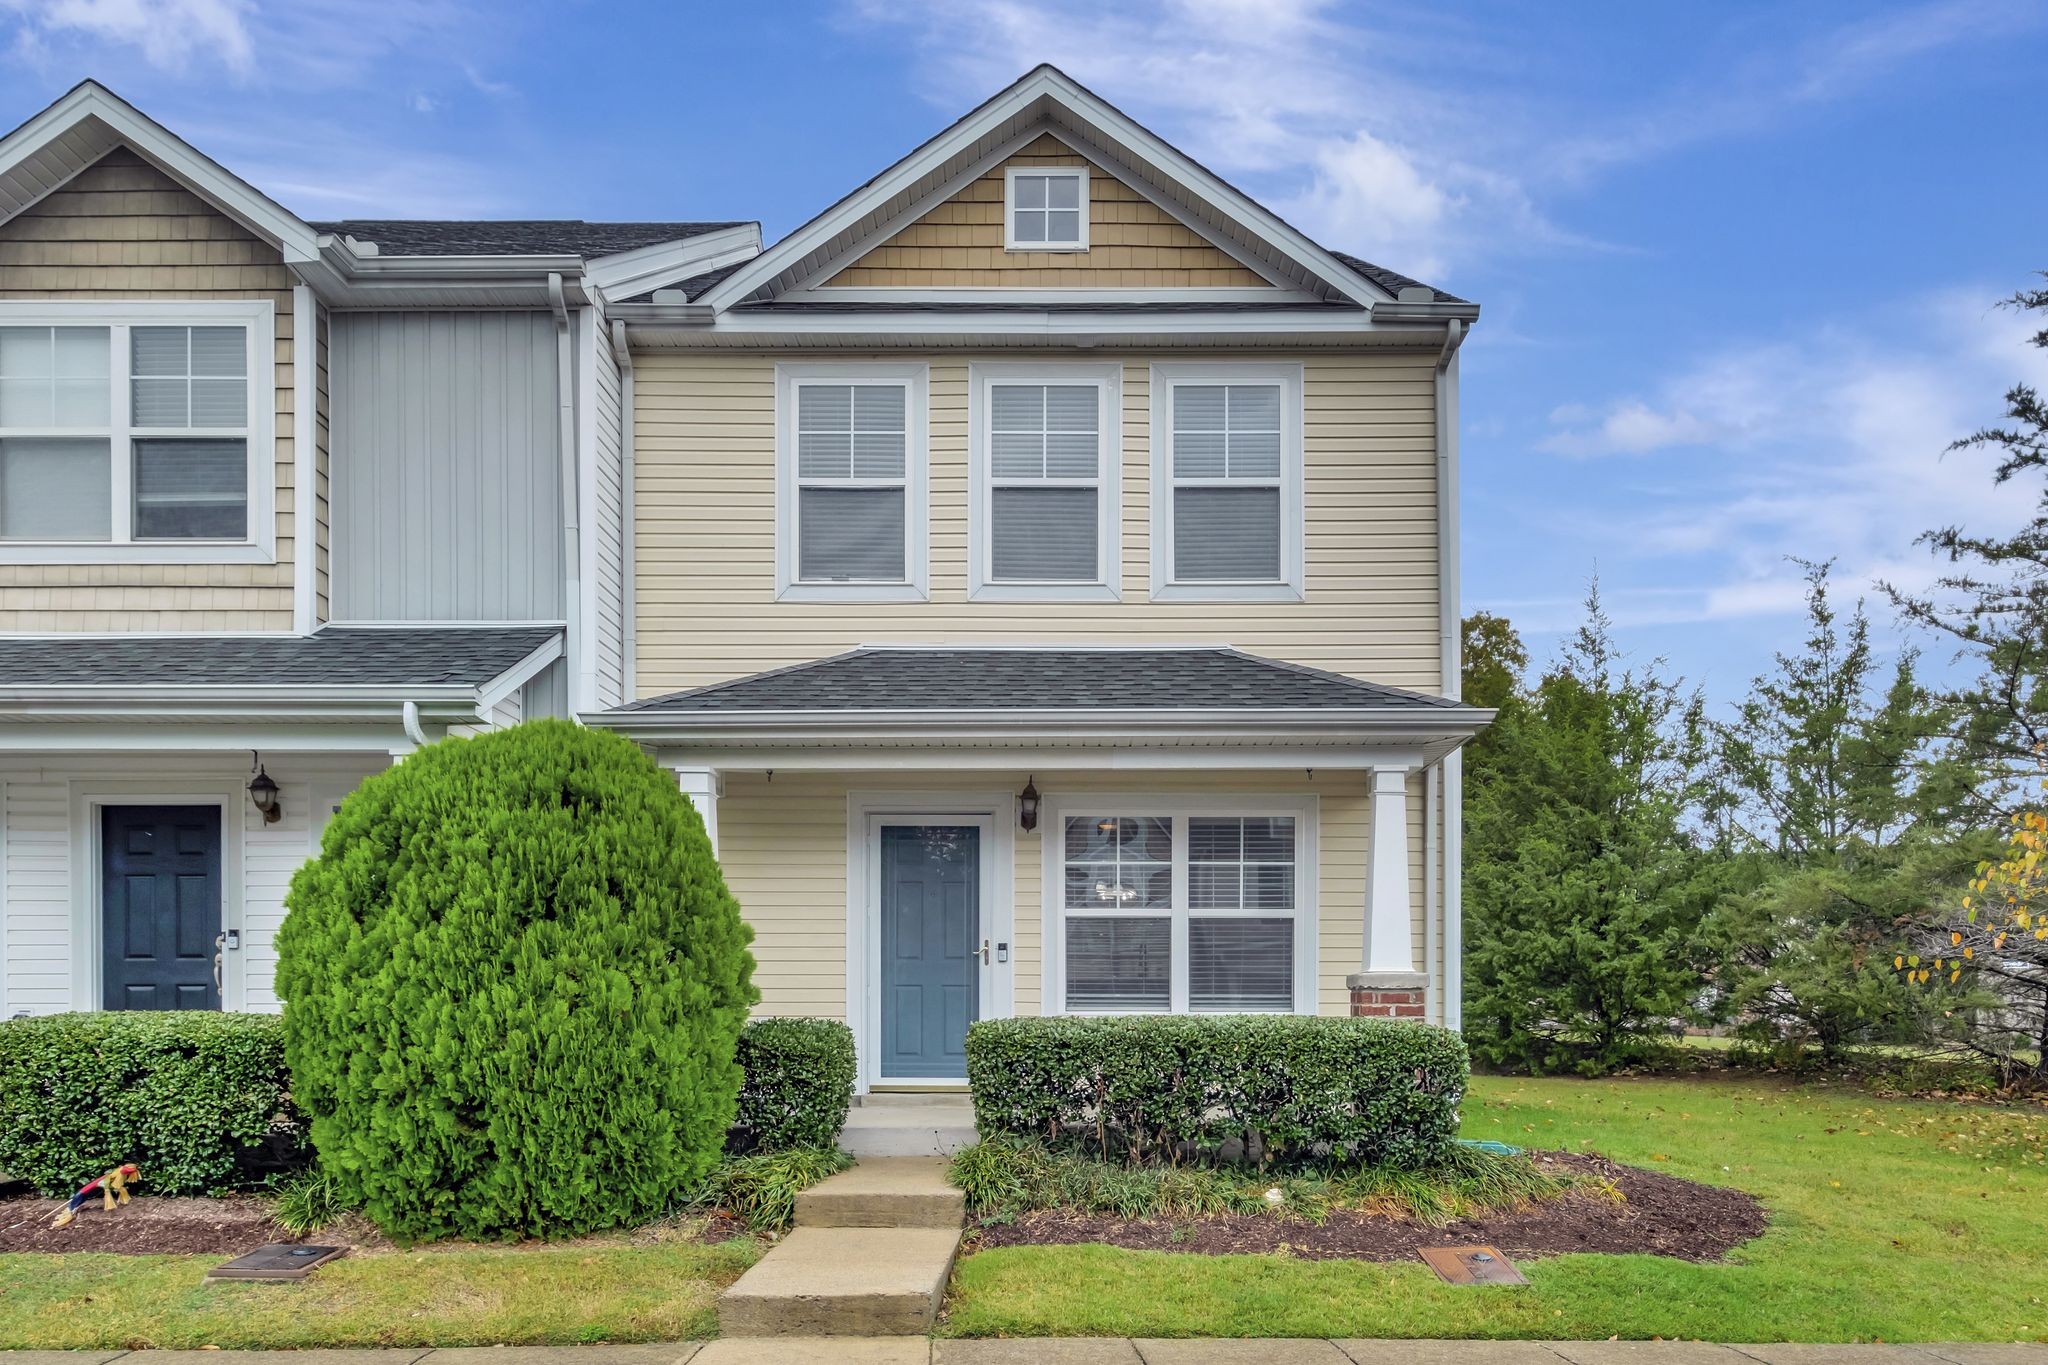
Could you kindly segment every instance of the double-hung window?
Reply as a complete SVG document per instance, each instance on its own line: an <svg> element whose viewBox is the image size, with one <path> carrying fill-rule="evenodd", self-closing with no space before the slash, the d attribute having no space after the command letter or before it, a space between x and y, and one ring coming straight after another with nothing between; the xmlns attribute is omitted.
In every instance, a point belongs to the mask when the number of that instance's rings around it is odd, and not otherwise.
<svg viewBox="0 0 2048 1365"><path fill-rule="evenodd" d="M1088 171L1086 166L1012 166L1006 171L1005 248L1010 251L1085 251L1088 247Z"/></svg>
<svg viewBox="0 0 2048 1365"><path fill-rule="evenodd" d="M261 558L269 544L272 305L253 303L51 303L0 305L0 559L80 562L126 559L195 561Z"/></svg>
<svg viewBox="0 0 2048 1365"><path fill-rule="evenodd" d="M1114 364L1062 364L1038 366L999 363L971 366L972 405L970 592L978 600L1114 601L1120 586L1118 522L1120 367Z"/></svg>
<svg viewBox="0 0 2048 1365"><path fill-rule="evenodd" d="M921 600L926 592L925 505L926 371L923 365L818 362L777 367L778 535L778 595L785 600Z"/></svg>
<svg viewBox="0 0 2048 1365"><path fill-rule="evenodd" d="M1073 1013L1194 1012L1306 1012L1314 1009L1314 803L1287 797L1259 806L1181 805L1141 799L1075 800L1056 804L1048 841L1049 925L1048 1000Z"/></svg>
<svg viewBox="0 0 2048 1365"><path fill-rule="evenodd" d="M1260 363L1230 364L1160 363L1152 368L1153 513L1152 564L1153 596L1161 600L1257 601L1299 599L1304 587L1302 372L1300 365Z"/></svg>

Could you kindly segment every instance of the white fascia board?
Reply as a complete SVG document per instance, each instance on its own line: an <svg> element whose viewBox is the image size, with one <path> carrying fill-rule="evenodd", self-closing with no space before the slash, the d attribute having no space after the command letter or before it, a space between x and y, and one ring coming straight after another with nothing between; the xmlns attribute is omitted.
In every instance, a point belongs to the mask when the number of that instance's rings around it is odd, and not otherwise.
<svg viewBox="0 0 2048 1365"><path fill-rule="evenodd" d="M744 223L737 226L590 260L587 267L588 281L609 298L621 298L645 292L748 259L760 253L761 240L759 223Z"/></svg>
<svg viewBox="0 0 2048 1365"><path fill-rule="evenodd" d="M1329 308L1330 317L1316 310L1146 313L1018 310L909 313L878 308L873 312L725 312L710 320L688 317L673 320L734 336L793 334L870 334L1012 336L1029 339L1173 333L1245 336L1278 333L1360 334L1389 331L1358 310ZM1439 344L1443 335L1441 327L1412 329L1418 344ZM618 311L630 325L671 319L646 318Z"/></svg>
<svg viewBox="0 0 2048 1365"><path fill-rule="evenodd" d="M1018 304L1251 303L1266 304L1322 302L1304 291L1278 286L1228 287L1027 287L993 288L922 286L805 286L795 287L779 296L779 303L862 303L884 308L909 304Z"/></svg>
<svg viewBox="0 0 2048 1365"><path fill-rule="evenodd" d="M1021 112L1045 92L1039 81L1043 68L988 101L863 186L787 236L712 289L701 301L718 310L745 298L784 269L818 250L880 205L897 196L962 149L984 137Z"/></svg>
<svg viewBox="0 0 2048 1365"><path fill-rule="evenodd" d="M643 737L672 736L706 742L792 742L807 738L868 738L880 742L931 741L940 736L957 736L973 741L1105 738L1190 743L1341 740L1358 743L1470 738L1492 720L1494 712L1483 708L1355 707L1349 708L1130 708L963 710L826 710L679 712L620 710L584 713L585 723Z"/></svg>
<svg viewBox="0 0 2048 1365"><path fill-rule="evenodd" d="M55 753L71 755L104 754L127 756L148 752L223 752L306 753L388 754L401 731L399 712L389 709L360 723L275 721L260 717L221 723L152 717L138 717L88 723L72 721L13 721L0 725L0 741L8 758Z"/></svg>
<svg viewBox="0 0 2048 1365"><path fill-rule="evenodd" d="M1041 99L1087 127L1103 141L1125 149L1197 199L1203 200L1365 308L1392 301L1392 295L1343 263L1274 214L1235 189L1052 67L1041 66L934 137L871 181L765 251L710 291L702 301L721 311L746 298L777 275L826 246L842 232ZM1060 120L1053 119L1049 130L1060 136Z"/></svg>
<svg viewBox="0 0 2048 1365"><path fill-rule="evenodd" d="M276 244L288 263L309 262L318 258L318 234L304 221L93 80L83 82L0 141L0 172L11 170L55 138L90 118L100 121L122 143L256 233Z"/></svg>
<svg viewBox="0 0 2048 1365"><path fill-rule="evenodd" d="M565 653L563 636L558 633L497 677L477 689L476 704L480 712L488 712Z"/></svg>
<svg viewBox="0 0 2048 1365"><path fill-rule="evenodd" d="M1434 760L1429 747L1258 744L1169 747L1107 744L1001 748L888 745L852 746L801 745L737 747L641 740L656 749L664 766L689 765L721 770L793 772L1030 772L1037 773L1121 771L1260 771L1316 769L1360 772L1387 767L1415 770Z"/></svg>

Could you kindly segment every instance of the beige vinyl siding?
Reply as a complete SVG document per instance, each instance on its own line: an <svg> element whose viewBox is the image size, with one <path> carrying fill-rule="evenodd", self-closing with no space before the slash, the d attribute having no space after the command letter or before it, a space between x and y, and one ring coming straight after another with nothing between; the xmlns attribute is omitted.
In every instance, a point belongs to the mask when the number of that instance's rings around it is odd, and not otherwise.
<svg viewBox="0 0 2048 1365"><path fill-rule="evenodd" d="M835 274L824 286L1117 287L1261 287L1269 283L1117 178L1046 134ZM1089 249L1085 251L1005 251L1004 227L1006 167L1033 165L1089 165Z"/></svg>
<svg viewBox="0 0 2048 1365"><path fill-rule="evenodd" d="M775 593L775 355L650 352L636 357L638 692L655 695L818 658L870 642L1228 643L1251 652L1430 692L1440 688L1433 353L1379 352L1303 356L1306 600L1281 603L1155 603L1148 599L1150 524L1149 356L1090 353L1090 360L1122 359L1122 601L1095 604L968 601L968 357L953 353L930 357L930 601L896 604L778 602Z"/></svg>
<svg viewBox="0 0 2048 1365"><path fill-rule="evenodd" d="M844 1017L846 1008L847 845L849 793L858 791L1015 792L1031 776L1046 799L1093 790L1129 794L1237 796L1243 794L1313 795L1318 805L1317 929L1317 1000L1323 1015L1347 1015L1350 1003L1345 978L1360 969L1370 814L1365 775L1354 771L1145 773L1078 772L1050 774L1043 772L796 774L729 772L718 812L721 861L727 881L755 932L757 1014ZM1020 1015L1040 1014L1044 946L1042 885L1045 829L1015 833L1013 877L1014 933L1012 961L1015 1012ZM1423 962L1421 776L1410 781L1413 961Z"/></svg>
<svg viewBox="0 0 2048 1365"><path fill-rule="evenodd" d="M124 147L110 153L64 186L0 227L0 299L270 299L275 313L275 464L278 563L251 565L0 565L0 631L159 631L290 630L292 623L293 500L291 496L293 375L292 278L278 252Z"/></svg>

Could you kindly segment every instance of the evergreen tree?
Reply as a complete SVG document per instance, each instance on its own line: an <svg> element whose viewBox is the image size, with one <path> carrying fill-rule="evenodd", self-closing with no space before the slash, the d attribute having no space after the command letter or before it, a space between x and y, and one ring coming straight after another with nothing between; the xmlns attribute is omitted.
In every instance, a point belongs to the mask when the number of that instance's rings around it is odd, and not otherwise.
<svg viewBox="0 0 2048 1365"><path fill-rule="evenodd" d="M1588 599L1588 619L1527 698L1506 697L1490 743L1473 752L1466 808L1466 1009L1468 1041L1481 1059L1496 1064L1594 1074L1628 1064L1691 1013L1702 988L1700 928L1715 891L1713 872L1686 831L1687 813L1698 798L1703 752L1699 701L1653 668L1622 671L1596 589Z"/></svg>
<svg viewBox="0 0 2048 1365"><path fill-rule="evenodd" d="M1915 677L1916 655L1903 652L1882 692L1861 602L1843 623L1829 597L1830 563L1806 563L1808 632L1802 651L1777 654L1775 672L1757 678L1733 722L1713 727L1724 785L1717 795L1731 868L1743 888L1718 905L1710 926L1723 955L1715 980L1723 1005L1760 1041L1817 1045L1828 1058L1854 1042L1915 1040L1928 1029L1928 996L1901 981L1890 965L1901 924L1970 870L1975 851L1955 842L1951 811L1971 786L1966 769L1936 753L1949 710L1931 701Z"/></svg>
<svg viewBox="0 0 2048 1365"><path fill-rule="evenodd" d="M2007 536L1974 533L1953 525L1929 531L1918 539L1949 565L1929 592L1912 594L1887 583L1885 590L1905 618L1951 639L1978 661L1978 677L1946 696L1954 705L1954 733L1967 761L1978 770L2009 780L2031 772L2036 755L2048 744L2048 402L2031 385L2017 384L2005 393L2006 424L1983 429L1952 444L1951 450L1989 449L2000 455L1993 479L1999 488L2015 483L2031 503L2033 513L2021 528ZM2015 780L1985 783L1985 805L2002 817L2011 813L2010 800L2021 788ZM2006 302L2007 306L2048 315L2048 287L2022 290ZM2032 346L2048 350L2048 326L2029 339Z"/></svg>

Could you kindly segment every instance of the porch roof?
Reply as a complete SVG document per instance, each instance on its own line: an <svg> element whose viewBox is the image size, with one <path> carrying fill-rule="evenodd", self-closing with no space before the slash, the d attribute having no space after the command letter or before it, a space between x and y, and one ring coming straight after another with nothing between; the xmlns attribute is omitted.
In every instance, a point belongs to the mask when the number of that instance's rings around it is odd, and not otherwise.
<svg viewBox="0 0 2048 1365"><path fill-rule="evenodd" d="M1057 749L1086 764L1078 750L1183 750L1191 763L1199 751L1233 750L1232 762L1290 765L1303 753L1348 750L1362 763L1368 750L1402 748L1432 762L1481 730L1494 713L1441 697L1218 647L980 647L877 646L594 713L582 718L652 744L718 756L781 750L785 764L801 749L832 750L831 767L856 762L859 749L907 764L910 749L928 750L938 762L957 765L971 749L1021 758L1021 751Z"/></svg>
<svg viewBox="0 0 2048 1365"><path fill-rule="evenodd" d="M447 686L479 686L494 680L560 635L558 626L501 627L325 627L309 635L228 635L16 637L0 640L0 697L22 689L110 689L181 687L302 687L343 686L398 689Z"/></svg>

